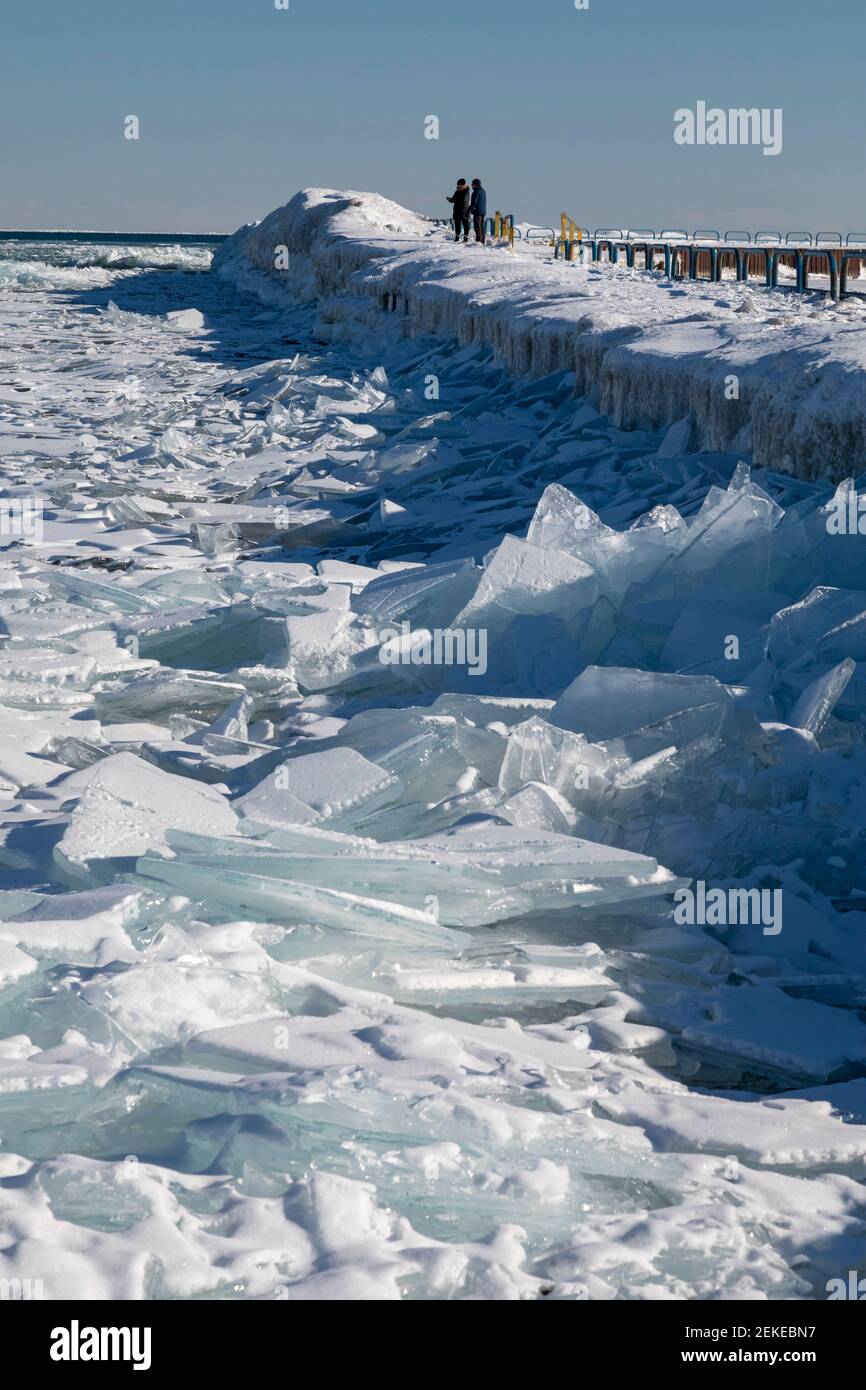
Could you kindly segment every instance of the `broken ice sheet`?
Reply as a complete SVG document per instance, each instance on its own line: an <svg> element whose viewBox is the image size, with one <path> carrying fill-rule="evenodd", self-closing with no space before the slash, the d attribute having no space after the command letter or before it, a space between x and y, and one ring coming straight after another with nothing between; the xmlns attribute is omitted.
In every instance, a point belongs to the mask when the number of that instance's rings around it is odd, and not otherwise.
<svg viewBox="0 0 866 1390"><path fill-rule="evenodd" d="M791 713L790 720L792 725L816 735L820 733L855 672L856 666L851 658L847 658L823 677L819 677L803 691Z"/></svg>
<svg viewBox="0 0 866 1390"><path fill-rule="evenodd" d="M731 695L722 683L711 677L692 677L614 668L587 667L563 693L551 712L551 722L596 742L610 739L653 725L678 713L701 706L715 706L723 713L730 707Z"/></svg>
<svg viewBox="0 0 866 1390"><path fill-rule="evenodd" d="M562 552L543 549L508 536L488 559L474 595L455 618L454 626L492 626L496 629L502 628L513 614L540 616L547 614L566 615L575 614L592 605L597 595L597 579L590 566Z"/></svg>
<svg viewBox="0 0 866 1390"><path fill-rule="evenodd" d="M23 496L37 466L46 527L38 548L4 536L0 569L0 1225L41 1233L0 1250L0 1276L45 1276L53 1297L435 1297L601 1297L822 1296L827 1251L862 1228L862 949L859 944L866 778L862 741L864 560L856 539L827 533L829 486L742 467L734 455L687 454L695 425L626 432L578 397L571 372L515 377L480 342L450 343L432 316L421 339L396 337L376 301L381 273L430 286L430 316L448 250L428 224L372 195L314 194L249 234L271 265L274 241L314 232L318 269L296 248L294 289L309 300L318 274L339 283L348 247L395 226L407 267L362 264L351 296L326 294L316 309L239 297L225 274L166 275L163 260L200 270L210 254L197 248L130 248L134 272L91 265L88 247L34 276L0 248L0 324L11 386L0 385L3 491ZM785 884L784 931L772 939L748 922L711 930L672 923L672 892L691 877L765 881ZM449 628L486 632L488 667L389 667L379 656L388 627ZM423 399L426 373L436 374L447 411ZM512 349L507 287L497 300L505 348ZM720 648L729 633L740 638L738 662Z"/></svg>
<svg viewBox="0 0 866 1390"><path fill-rule="evenodd" d="M225 798L212 788L162 772L130 753L119 753L100 762L85 774L77 774L79 793L73 804L69 823L54 851L56 860L72 879L90 882L102 871L114 872L133 861L146 850L164 844L166 829L173 827L232 834L237 820ZM59 796L65 795L62 782Z"/></svg>
<svg viewBox="0 0 866 1390"><path fill-rule="evenodd" d="M709 1152L725 1156L735 1155L743 1162L763 1167L860 1173L866 1170L866 1127L842 1124L834 1115L831 1104L779 1098L765 1102L683 1094L653 1094L634 1088L621 1097L606 1098L600 1107L603 1113L626 1124L639 1124L661 1150Z"/></svg>
<svg viewBox="0 0 866 1390"><path fill-rule="evenodd" d="M280 766L255 789L235 803L235 809L251 821L267 825L296 824L304 821L329 820L341 825L363 811L368 813L397 799L402 791L401 783L386 770L369 761L349 747L301 755Z"/></svg>

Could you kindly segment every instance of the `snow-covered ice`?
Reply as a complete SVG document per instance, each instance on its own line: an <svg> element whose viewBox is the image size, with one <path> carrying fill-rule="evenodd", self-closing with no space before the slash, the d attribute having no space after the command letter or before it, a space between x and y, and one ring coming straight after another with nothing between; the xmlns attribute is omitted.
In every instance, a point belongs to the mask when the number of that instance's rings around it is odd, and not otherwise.
<svg viewBox="0 0 866 1390"><path fill-rule="evenodd" d="M0 1278L42 1279L52 1298L814 1298L861 1259L866 1218L866 721L866 541L827 524L864 487L851 406L861 371L859 309L779 300L752 288L687 286L664 324L675 373L693 379L700 335L726 334L733 363L754 360L755 380L785 355L793 374L822 334L828 372L758 439L743 416L733 433L712 437L698 395L653 407L638 367L669 285L494 251L454 250L425 222L375 196L307 194L219 252L220 275L197 248L0 247L0 1110ZM292 254L286 279L264 274L277 230ZM797 419L788 472L777 471L792 410ZM405 312L386 313L380 297L405 292ZM809 419L829 451L811 452Z"/></svg>

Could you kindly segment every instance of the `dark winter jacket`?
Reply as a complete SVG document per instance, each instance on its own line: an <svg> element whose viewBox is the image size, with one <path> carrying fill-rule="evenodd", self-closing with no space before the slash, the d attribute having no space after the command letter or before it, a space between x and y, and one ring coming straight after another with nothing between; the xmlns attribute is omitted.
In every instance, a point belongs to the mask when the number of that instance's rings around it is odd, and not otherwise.
<svg viewBox="0 0 866 1390"><path fill-rule="evenodd" d="M453 214L454 218L464 218L468 216L468 212L471 195L471 190L468 185L464 188L457 188L454 195L450 196L447 200L453 204Z"/></svg>
<svg viewBox="0 0 866 1390"><path fill-rule="evenodd" d="M474 216L485 217L487 212L487 197L486 190L482 187L472 190L470 205L470 214Z"/></svg>

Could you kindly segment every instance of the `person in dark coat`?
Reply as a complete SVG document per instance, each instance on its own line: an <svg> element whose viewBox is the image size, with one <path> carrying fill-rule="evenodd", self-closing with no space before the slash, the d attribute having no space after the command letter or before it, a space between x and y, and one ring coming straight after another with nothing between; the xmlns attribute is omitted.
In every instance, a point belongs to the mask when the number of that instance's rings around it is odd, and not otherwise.
<svg viewBox="0 0 866 1390"><path fill-rule="evenodd" d="M468 245L470 224L469 209L471 197L471 192L466 180L461 178L458 182L454 195L448 197L448 201L453 205L453 219L455 227L455 241L460 242L462 229L463 239Z"/></svg>
<svg viewBox="0 0 866 1390"><path fill-rule="evenodd" d="M472 190L469 211L473 221L476 243L486 244L486 232L487 194L480 180L476 178L472 182Z"/></svg>

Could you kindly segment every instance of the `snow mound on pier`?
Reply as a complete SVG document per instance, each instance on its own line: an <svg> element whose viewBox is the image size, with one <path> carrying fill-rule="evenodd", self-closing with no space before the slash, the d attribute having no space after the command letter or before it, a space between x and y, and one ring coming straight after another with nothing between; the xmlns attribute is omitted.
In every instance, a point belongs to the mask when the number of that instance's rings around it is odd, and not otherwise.
<svg viewBox="0 0 866 1390"><path fill-rule="evenodd" d="M289 298L320 297L344 288L348 275L368 264L372 256L390 254L407 242L411 243L431 231L431 223L378 194L311 188L297 193L288 204L271 212L263 221L243 228L217 249L213 267L230 279L269 298L278 299L288 291Z"/></svg>

